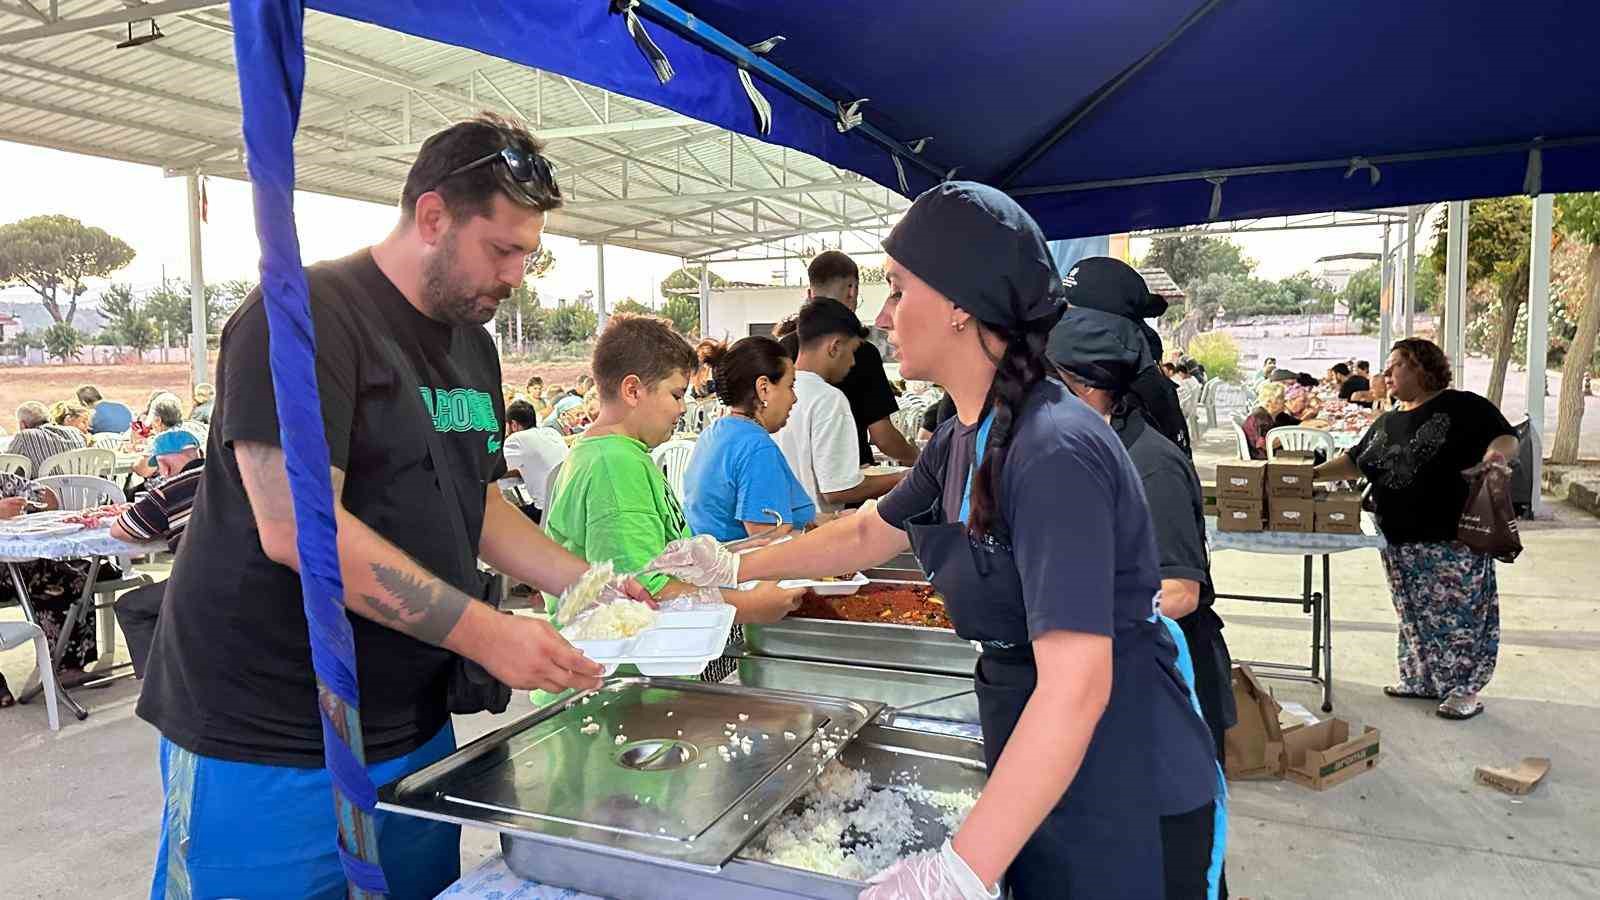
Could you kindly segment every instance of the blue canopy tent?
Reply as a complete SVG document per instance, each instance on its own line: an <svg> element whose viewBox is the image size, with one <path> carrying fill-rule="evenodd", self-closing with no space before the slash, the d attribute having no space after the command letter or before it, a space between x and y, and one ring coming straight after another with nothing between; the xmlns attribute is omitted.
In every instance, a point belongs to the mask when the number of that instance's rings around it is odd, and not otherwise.
<svg viewBox="0 0 1600 900"><path fill-rule="evenodd" d="M538 67L650 102L728 129L807 152L910 197L949 176L992 182L1016 194L1052 238L1311 211L1366 209L1446 199L1600 189L1600 70L1588 47L1600 26L1600 4L1356 0L1310 6L1260 0L1019 0L973 3L705 0L590 0L558 3L517 0L313 0L304 6ZM372 808L372 790L359 765L358 697L338 576L325 445L312 367L314 346L293 218L293 140L304 82L303 7L298 0L232 0L236 51L273 346L272 364L298 520L314 661L324 689L325 741L341 799L341 839L352 884L364 892L384 890L359 811Z"/></svg>

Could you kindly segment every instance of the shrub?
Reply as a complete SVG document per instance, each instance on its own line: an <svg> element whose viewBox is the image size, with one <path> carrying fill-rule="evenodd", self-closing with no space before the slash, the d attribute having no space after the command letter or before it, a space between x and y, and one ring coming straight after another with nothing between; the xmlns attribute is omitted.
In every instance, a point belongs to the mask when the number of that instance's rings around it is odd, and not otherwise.
<svg viewBox="0 0 1600 900"><path fill-rule="evenodd" d="M1240 376L1240 350L1231 336L1224 332L1217 331L1199 334L1190 342L1186 353L1205 367L1207 378L1233 382L1237 382Z"/></svg>

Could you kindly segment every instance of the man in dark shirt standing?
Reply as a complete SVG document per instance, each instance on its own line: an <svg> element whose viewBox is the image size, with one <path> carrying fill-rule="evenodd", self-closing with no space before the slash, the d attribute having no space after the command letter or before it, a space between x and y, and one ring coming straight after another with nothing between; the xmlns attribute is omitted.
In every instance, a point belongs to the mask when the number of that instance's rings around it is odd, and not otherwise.
<svg viewBox="0 0 1600 900"><path fill-rule="evenodd" d="M876 444L889 459L904 465L914 465L918 454L916 449L895 426L890 417L898 410L898 400L887 378L881 353L871 342L863 341L856 352L854 364L844 380L835 386L846 395L856 424L862 465L871 465L874 461L871 445ZM839 301L854 312L859 307L860 269L850 256L838 250L827 250L815 257L808 266L808 300L824 297Z"/></svg>
<svg viewBox="0 0 1600 900"><path fill-rule="evenodd" d="M317 348L316 372L331 463L339 560L353 637L364 747L371 781L382 785L454 751L446 691L458 656L473 660L512 689L597 688L602 670L539 619L502 614L484 602L478 558L521 583L558 594L585 572L588 564L552 543L502 496L495 482L504 474L502 372L485 324L525 276L526 260L540 250L545 213L560 204L560 193L539 142L518 125L487 115L452 126L425 141L403 187L399 224L381 243L306 270ZM268 325L259 290L237 310L223 330L215 383L218 391L202 481L167 592L137 713L159 729L166 803L152 895L341 897L345 892L299 573L297 534L268 359ZM459 828L381 812L374 815L378 849L392 897L433 897L459 876Z"/></svg>

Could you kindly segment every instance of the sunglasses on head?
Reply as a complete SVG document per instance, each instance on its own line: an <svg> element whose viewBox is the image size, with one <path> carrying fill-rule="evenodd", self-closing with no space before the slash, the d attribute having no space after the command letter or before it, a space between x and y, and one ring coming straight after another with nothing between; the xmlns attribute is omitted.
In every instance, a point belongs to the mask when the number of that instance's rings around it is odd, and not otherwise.
<svg viewBox="0 0 1600 900"><path fill-rule="evenodd" d="M454 169L443 176L426 190L432 191L451 178L486 165L491 165L497 161L502 162L514 186L532 205L543 206L552 198L559 198L560 194L556 181L554 163L540 154L523 150L513 146L507 146ZM535 193L533 189L536 184L543 189L542 195Z"/></svg>

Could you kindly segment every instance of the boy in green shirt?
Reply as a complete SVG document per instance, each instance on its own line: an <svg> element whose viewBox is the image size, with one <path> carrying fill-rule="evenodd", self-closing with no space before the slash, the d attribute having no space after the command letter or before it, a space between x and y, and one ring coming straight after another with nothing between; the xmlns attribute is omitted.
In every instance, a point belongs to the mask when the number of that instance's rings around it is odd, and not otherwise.
<svg viewBox="0 0 1600 900"><path fill-rule="evenodd" d="M554 486L546 519L549 537L592 564L610 559L618 572L637 572L659 555L671 541L692 536L680 505L649 451L669 439L683 411L690 376L699 363L693 351L665 320L649 316L615 315L608 322L594 349L593 370L600 397L600 416L573 447ZM802 591L781 589L766 581L750 591L722 590L724 600L736 608L736 624L776 622L797 606ZM639 579L658 601L701 590L661 574L644 574Z"/></svg>

